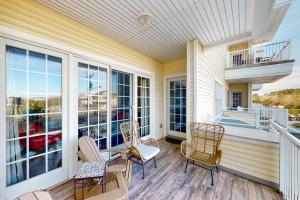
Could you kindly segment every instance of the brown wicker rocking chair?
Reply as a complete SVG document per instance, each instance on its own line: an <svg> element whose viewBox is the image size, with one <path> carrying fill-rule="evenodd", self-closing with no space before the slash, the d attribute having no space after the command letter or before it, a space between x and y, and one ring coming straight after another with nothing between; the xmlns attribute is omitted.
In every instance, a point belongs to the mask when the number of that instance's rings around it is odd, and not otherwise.
<svg viewBox="0 0 300 200"><path fill-rule="evenodd" d="M195 161L203 165L200 166L206 169L211 171L211 178L212 180L211 185L213 185L213 172L215 168L218 173L218 166L221 160L222 153L221 149L219 149L222 138L224 134L224 127L219 125L214 125L202 123L197 123L193 122L190 127L191 129L192 138L191 143L184 141L181 144L181 152L183 156L187 158L186 163L185 172L186 174L187 167L190 160L194 163Z"/></svg>
<svg viewBox="0 0 300 200"><path fill-rule="evenodd" d="M144 166L148 161L153 160L156 168L156 162L155 157L159 152L160 151L159 146L157 140L150 138L146 140L142 140L140 137L140 132L139 123L136 121L131 121L133 122L121 123L120 127L124 141L128 149L129 153L129 159L141 165L142 165L143 171L143 180L144 178Z"/></svg>

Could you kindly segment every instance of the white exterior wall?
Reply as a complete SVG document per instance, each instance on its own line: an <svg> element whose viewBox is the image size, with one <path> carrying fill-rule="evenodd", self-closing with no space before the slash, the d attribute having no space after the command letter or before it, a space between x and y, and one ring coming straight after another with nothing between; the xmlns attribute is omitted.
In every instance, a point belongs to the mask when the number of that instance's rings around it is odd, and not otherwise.
<svg viewBox="0 0 300 200"><path fill-rule="evenodd" d="M198 58L195 56L196 52L195 50L197 46L197 42L195 41L189 41L187 44L187 86L186 113L187 113L186 120L186 125L187 141L189 141L191 140L190 127L190 123L195 120L194 115L194 104L195 92L194 85L196 76L195 78L194 74L196 67L194 58Z"/></svg>
<svg viewBox="0 0 300 200"><path fill-rule="evenodd" d="M215 109L215 81L218 81L223 87L223 109L225 108L226 102L226 92L227 84L224 79L225 66L226 62L225 58L226 52L222 52L220 48L217 48L203 51L198 41L194 40L187 43L187 99L187 133L189 133L189 124L194 121L201 122L209 122L214 117ZM187 134L187 140L189 141L190 134Z"/></svg>
<svg viewBox="0 0 300 200"><path fill-rule="evenodd" d="M196 81L197 85L196 89L197 91L196 114L196 121L203 122L209 122L211 118L216 117L214 116L215 110L215 103L214 99L215 95L215 81L218 81L223 87L223 108L224 110L226 99L226 88L225 90L226 84L224 78L225 66L226 64L224 56L222 54L221 49L217 48L209 50L203 50L199 47L197 50L198 61L197 66L197 72Z"/></svg>

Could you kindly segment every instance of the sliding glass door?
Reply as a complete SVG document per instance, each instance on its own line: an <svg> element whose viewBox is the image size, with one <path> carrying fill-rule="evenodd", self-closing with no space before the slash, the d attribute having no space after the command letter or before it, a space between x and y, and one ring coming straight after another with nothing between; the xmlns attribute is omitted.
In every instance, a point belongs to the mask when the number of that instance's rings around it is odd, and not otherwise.
<svg viewBox="0 0 300 200"><path fill-rule="evenodd" d="M137 78L137 117L140 127L140 136L143 137L150 135L150 88L150 80L151 79L139 76Z"/></svg>
<svg viewBox="0 0 300 200"><path fill-rule="evenodd" d="M132 90L133 86L133 76L132 74L119 71L115 70L112 70L111 75L111 147L115 147L124 143L122 135L120 129L120 125L125 122L129 122L129 121L133 120L133 113L132 109L133 99L133 94Z"/></svg>
<svg viewBox="0 0 300 200"><path fill-rule="evenodd" d="M88 64L88 62L79 62L78 65L78 138L85 136L89 136L95 139L97 146L101 149L106 149L108 144L107 137L107 127L108 129L107 116L108 103L107 96L107 69L96 64Z"/></svg>
<svg viewBox="0 0 300 200"><path fill-rule="evenodd" d="M55 52L15 42L10 45L6 45L6 54L5 58L6 68L6 168L6 184L8 188L8 193L14 191L13 187L18 186L22 190L32 187L38 183L28 185L27 181L31 182L32 178L41 180L44 179L52 182L51 174L56 174L57 178L61 180L67 176L61 168L66 167L63 157L65 153L63 142L64 138L63 112L63 103L65 100L63 93L63 68L64 56ZM44 182L41 186L45 185Z"/></svg>

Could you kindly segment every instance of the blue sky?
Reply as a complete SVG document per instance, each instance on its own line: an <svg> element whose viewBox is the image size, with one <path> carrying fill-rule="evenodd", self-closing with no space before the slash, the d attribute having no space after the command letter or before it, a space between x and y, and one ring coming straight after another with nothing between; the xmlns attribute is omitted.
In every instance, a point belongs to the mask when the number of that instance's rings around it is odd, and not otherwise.
<svg viewBox="0 0 300 200"><path fill-rule="evenodd" d="M292 41L292 56L295 60L295 63L293 72L291 75L273 83L268 84L264 84L262 89L256 93L262 94L273 91L282 89L291 88L300 88L300 0L292 0L291 6L290 6L288 11L276 33L272 41L272 42L278 42L285 41L291 39Z"/></svg>

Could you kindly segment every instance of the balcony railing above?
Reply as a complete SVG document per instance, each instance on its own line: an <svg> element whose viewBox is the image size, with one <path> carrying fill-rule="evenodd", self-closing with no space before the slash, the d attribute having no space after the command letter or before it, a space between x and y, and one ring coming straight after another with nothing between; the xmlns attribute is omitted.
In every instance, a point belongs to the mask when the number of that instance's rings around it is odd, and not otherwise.
<svg viewBox="0 0 300 200"><path fill-rule="evenodd" d="M233 67L247 67L255 65L264 64L269 63L270 64L282 61L289 60L290 60L291 52L291 42L289 41L285 41L283 42L275 43L241 50L237 51L230 52L228 53L227 62L227 66L228 68Z"/></svg>

